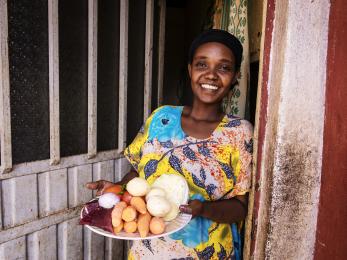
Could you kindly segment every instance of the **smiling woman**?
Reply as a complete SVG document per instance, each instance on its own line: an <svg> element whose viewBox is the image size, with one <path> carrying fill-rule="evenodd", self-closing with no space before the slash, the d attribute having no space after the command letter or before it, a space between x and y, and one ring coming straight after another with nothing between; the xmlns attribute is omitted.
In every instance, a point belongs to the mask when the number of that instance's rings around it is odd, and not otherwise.
<svg viewBox="0 0 347 260"><path fill-rule="evenodd" d="M219 30L209 30L197 37L190 50L190 58L188 67L193 95L193 106L162 106L156 109L147 120L131 144L125 149L124 154L134 168L124 179L121 183L128 181L130 176L139 176L146 179L151 185L160 176L166 174L183 176L188 183L191 199L187 205L181 205L179 210L193 215L193 220L179 232L166 236L161 239L153 239L145 241L135 241L130 249L129 259L136 259L158 258L167 259L185 258L214 259L240 259L241 255L240 232L240 223L245 217L247 213L246 195L250 189L252 149L252 127L250 123L235 116L224 114L221 110L221 102L236 81L238 76L242 54L242 48L240 42L232 35L225 31Z"/></svg>

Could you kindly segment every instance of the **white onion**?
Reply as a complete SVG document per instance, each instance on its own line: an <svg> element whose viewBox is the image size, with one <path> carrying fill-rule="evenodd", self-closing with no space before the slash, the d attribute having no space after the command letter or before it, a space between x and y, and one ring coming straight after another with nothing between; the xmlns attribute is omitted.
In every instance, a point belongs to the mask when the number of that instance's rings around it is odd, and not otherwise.
<svg viewBox="0 0 347 260"><path fill-rule="evenodd" d="M99 198L98 202L101 207L109 209L110 208L111 208L120 201L120 198L116 195L113 193L106 193L102 195Z"/></svg>

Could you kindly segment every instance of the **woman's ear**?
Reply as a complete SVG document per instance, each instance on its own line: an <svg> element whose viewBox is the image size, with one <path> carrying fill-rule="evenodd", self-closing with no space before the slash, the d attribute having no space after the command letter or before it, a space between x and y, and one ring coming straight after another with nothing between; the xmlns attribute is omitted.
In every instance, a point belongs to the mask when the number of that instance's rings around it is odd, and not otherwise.
<svg viewBox="0 0 347 260"><path fill-rule="evenodd" d="M188 64L188 70L189 76L191 79L191 64Z"/></svg>
<svg viewBox="0 0 347 260"><path fill-rule="evenodd" d="M241 73L240 75L240 71L239 71L237 72L236 72L232 81L232 85L234 85L240 77Z"/></svg>

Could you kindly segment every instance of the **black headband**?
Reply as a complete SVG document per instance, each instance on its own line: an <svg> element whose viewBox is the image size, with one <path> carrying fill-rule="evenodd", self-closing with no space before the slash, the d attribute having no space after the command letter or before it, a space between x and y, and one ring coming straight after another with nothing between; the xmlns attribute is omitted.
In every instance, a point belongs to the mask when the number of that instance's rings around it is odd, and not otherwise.
<svg viewBox="0 0 347 260"><path fill-rule="evenodd" d="M211 29L203 32L195 38L190 47L188 57L189 64L191 64L196 50L199 47L203 44L210 42L216 42L220 43L224 45L230 49L234 55L235 59L235 71L239 71L241 65L243 49L242 45L238 39L233 35L226 31L217 29Z"/></svg>

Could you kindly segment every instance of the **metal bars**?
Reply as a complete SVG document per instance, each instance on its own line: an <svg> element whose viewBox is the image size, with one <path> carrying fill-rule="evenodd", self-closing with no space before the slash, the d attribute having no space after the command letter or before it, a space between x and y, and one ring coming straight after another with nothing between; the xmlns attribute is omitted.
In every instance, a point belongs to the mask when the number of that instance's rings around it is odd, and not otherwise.
<svg viewBox="0 0 347 260"><path fill-rule="evenodd" d="M50 119L50 161L51 165L59 164L60 158L60 135L59 112L59 40L58 7L58 0L48 0L48 28L49 50L49 105L50 113L49 117Z"/></svg>
<svg viewBox="0 0 347 260"><path fill-rule="evenodd" d="M151 110L152 80L152 70L153 48L153 31L154 9L154 0L146 0L146 13L145 48L145 64L144 87L144 122L150 114Z"/></svg>
<svg viewBox="0 0 347 260"><path fill-rule="evenodd" d="M120 0L120 44L119 49L120 47L119 61L120 59L119 66L119 106L118 139L118 148L121 152L126 147L127 115L127 96L128 74L128 30L129 8L129 0Z"/></svg>
<svg viewBox="0 0 347 260"><path fill-rule="evenodd" d="M95 157L97 150L97 0L88 0L88 157L91 158Z"/></svg>
<svg viewBox="0 0 347 260"><path fill-rule="evenodd" d="M159 3L160 14L159 15L159 34L158 55L158 82L157 101L157 105L158 107L162 105L163 97L163 91L164 71L164 62L165 42L165 30L166 10L166 0L160 0Z"/></svg>
<svg viewBox="0 0 347 260"><path fill-rule="evenodd" d="M61 159L60 150L60 117L59 76L59 33L58 0L48 0L48 28L49 50L49 102L50 134L50 164L55 165L60 164ZM10 171L12 167L11 120L10 107L9 59L8 54L8 25L7 0L0 0L0 118L0 138L1 160L1 173ZM94 158L97 154L97 37L98 11L97 0L88 0L88 112L88 158ZM128 38L129 0L120 0L120 35L119 78L119 93L118 152L122 151L126 145L127 119L128 56ZM146 27L145 50L144 91L144 120L148 117L151 111L152 87L153 35L154 9L154 0L146 0ZM165 0L159 0L160 15L159 20L158 79L158 105L161 105L163 93L163 78L164 56L165 34L165 22L166 4Z"/></svg>
<svg viewBox="0 0 347 260"><path fill-rule="evenodd" d="M11 133L11 127L10 104L10 95L9 74L9 70L8 41L8 23L7 4L7 0L0 0L0 136L1 158L1 173L5 173L11 170L12 166L12 156Z"/></svg>

